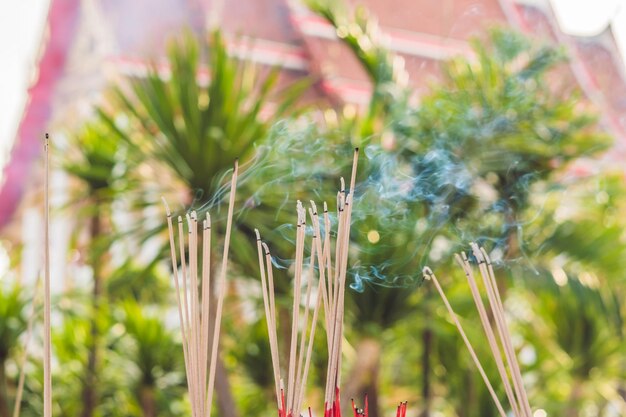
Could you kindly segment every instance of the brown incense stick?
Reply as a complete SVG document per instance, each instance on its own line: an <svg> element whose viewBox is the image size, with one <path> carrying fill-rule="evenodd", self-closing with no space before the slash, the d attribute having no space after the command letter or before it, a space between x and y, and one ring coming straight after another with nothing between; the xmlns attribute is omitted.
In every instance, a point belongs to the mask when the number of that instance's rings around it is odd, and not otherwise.
<svg viewBox="0 0 626 417"><path fill-rule="evenodd" d="M52 417L52 388L51 365L51 308L50 285L50 255L49 232L49 137L46 132L45 139L45 164L44 187L44 284L44 356L43 360L44 364L44 380L43 384L44 388L44 417Z"/></svg>

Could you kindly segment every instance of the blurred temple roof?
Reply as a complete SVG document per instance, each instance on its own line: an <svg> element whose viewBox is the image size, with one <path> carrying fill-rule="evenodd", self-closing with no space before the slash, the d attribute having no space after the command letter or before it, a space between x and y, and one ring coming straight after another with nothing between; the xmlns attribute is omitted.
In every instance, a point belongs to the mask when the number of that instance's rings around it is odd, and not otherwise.
<svg viewBox="0 0 626 417"><path fill-rule="evenodd" d="M124 75L142 75L151 61L159 62L168 38L185 27L202 34L208 26L217 25L222 28L233 53L263 65L280 67L283 83L310 75L316 81L307 96L307 100L322 100L333 103L366 104L371 87L367 76L345 46L339 42L332 27L296 1L282 0L137 0L51 0L47 23L48 31L42 45L37 75L29 89L29 96L9 161L4 168L4 181L0 187L0 229L7 224L19 205L34 171L33 163L42 150L41 138L48 125L68 131L86 115L108 81ZM430 83L439 77L441 60L457 55L471 55L468 40L493 24L507 25L530 34L551 39L565 46L572 59L559 78L580 87L588 101L598 109L603 127L618 140L606 159L616 164L626 159L626 81L625 66L610 25L601 33L592 37L577 37L564 34L559 28L549 2L544 0L365 0L359 2L377 18L386 45L404 59L411 83L418 95L427 91Z"/></svg>

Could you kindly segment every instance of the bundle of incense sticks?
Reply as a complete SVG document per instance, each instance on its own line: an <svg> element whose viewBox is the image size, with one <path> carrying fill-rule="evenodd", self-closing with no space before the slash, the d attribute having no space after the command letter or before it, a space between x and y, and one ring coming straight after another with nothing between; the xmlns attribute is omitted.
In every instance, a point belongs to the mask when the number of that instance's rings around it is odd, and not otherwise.
<svg viewBox="0 0 626 417"><path fill-rule="evenodd" d="M487 296L488 302L495 326L494 331L484 304L471 266L467 256L464 252L455 255L456 260L464 271L487 338L490 349L493 356L509 402L514 417L532 417L532 414L526 391L523 385L519 364L512 345L511 338L506 323L503 305L498 289L493 267L490 259L485 249L471 242L472 252L478 264L480 274ZM493 399L501 416L506 417L507 415L494 390L470 342L465 333L438 280L430 268L425 267L423 271L425 279L432 280L444 303Z"/></svg>
<svg viewBox="0 0 626 417"><path fill-rule="evenodd" d="M293 303L289 356L284 363L279 356L272 262L270 250L256 229L258 256L265 314L267 322L278 412L278 417L293 417L299 415L302 409L316 328L320 310L324 312L324 328L327 336L328 364L324 401L324 417L341 417L340 395L344 308L349 239L358 159L358 147L355 151L349 189L345 189L345 182L341 177L341 188L337 195L337 227L334 243L331 238L332 231L328 205L324 202L322 216L318 213L316 204L311 200L308 210L298 201L296 207L297 216L294 264L293 268L294 274ZM307 212L311 222L310 257L308 269L304 265L304 255L307 239ZM368 417L367 397L364 409L357 408L352 401L354 417ZM402 403L397 409L397 417L404 417L406 413L406 403ZM311 300L316 278L317 282L316 300ZM308 320L313 308L311 324ZM303 284L307 290L302 295ZM307 412L312 415L310 407Z"/></svg>
<svg viewBox="0 0 626 417"><path fill-rule="evenodd" d="M178 216L178 237L181 266L179 274L171 212L164 198L163 200L166 210L174 280L182 338L184 362L193 417L210 417L214 385L223 306L226 290L226 278L229 248L239 163L235 162L231 183L226 229L220 273L215 290L217 294L217 304L213 325L213 334L211 339L209 333L211 319L210 315L211 283L211 219L208 212L202 223L202 239L201 280L198 275L198 217L195 211L186 215L187 233L184 232L184 222L182 217ZM188 264L185 255L185 235L188 235L187 244L189 255Z"/></svg>
<svg viewBox="0 0 626 417"><path fill-rule="evenodd" d="M331 229L331 222L327 204L323 203L324 211L321 219L315 203L311 201L310 207L306 210L300 201L297 202L296 246L294 262L294 291L289 355L286 368L286 386L282 376L281 363L279 356L271 254L268 245L262 241L258 230L256 230L259 262L264 304L269 336L278 411L279 417L290 417L300 414L305 393L314 339L320 308L324 308L324 326L327 336L327 347L329 354L329 359L325 395L325 416L340 416L339 397L341 359L341 345L343 338L344 299L351 215L358 158L358 147L354 153L352 174L348 192L341 178L342 187L337 196L337 225L334 260L332 256ZM312 224L311 248L310 259L307 276L304 276L304 251L307 238L307 211ZM308 323L312 303L311 298L316 272L318 276L316 296L313 308L311 323ZM302 293L303 279L306 283L306 290L303 304ZM321 220L324 226L322 236Z"/></svg>

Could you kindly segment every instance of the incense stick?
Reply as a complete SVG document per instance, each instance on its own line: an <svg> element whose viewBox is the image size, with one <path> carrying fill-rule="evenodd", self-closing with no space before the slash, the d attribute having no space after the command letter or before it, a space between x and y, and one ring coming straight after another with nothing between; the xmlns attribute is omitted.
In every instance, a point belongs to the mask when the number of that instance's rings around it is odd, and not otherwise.
<svg viewBox="0 0 626 417"><path fill-rule="evenodd" d="M484 330L487 336L489 345L505 389L506 395L514 415L518 417L533 417L527 394L523 384L521 373L517 357L513 348L505 317L503 304L499 292L492 264L486 251L475 243L471 243L472 252L477 261L480 273L487 295L488 302L495 324L495 333L491 324L467 255L463 252L459 255L455 255L456 260L464 271ZM424 277L432 279L455 323L486 384L500 412L501 407L472 349L443 291L436 278L430 269L424 268ZM498 333L499 345L494 334ZM502 352L504 352L505 361L502 357ZM509 374L512 381L512 385L509 379Z"/></svg>
<svg viewBox="0 0 626 417"><path fill-rule="evenodd" d="M424 278L433 282L447 309L469 352L471 357L488 389L489 392L501 416L502 417L506 417L506 414L489 380L475 352L460 323L456 314L450 304L438 280L432 270L428 267L424 267L423 272Z"/></svg>
<svg viewBox="0 0 626 417"><path fill-rule="evenodd" d="M209 359L209 328L211 324L210 310L211 286L211 219L208 213L202 224L202 248L201 277L198 276L198 231L199 223L196 211L186 215L187 230L185 234L182 217L178 216L178 239L181 269L179 276L172 215L164 198L163 201L166 209L171 258L183 347L188 390L193 417L210 417L221 320L226 289L226 272L238 171L238 163L235 163L231 185L222 263L218 284L218 302L215 317L213 321L214 330L211 354ZM185 253L186 246L189 252L189 263L187 264ZM187 235L187 245L185 245L185 235Z"/></svg>
<svg viewBox="0 0 626 417"><path fill-rule="evenodd" d="M473 299L477 308L482 325L487 337L490 348L495 360L497 368L504 385L506 394L515 416L520 417L516 399L513 393L504 364L499 347L497 344L494 333L483 303L470 265L465 253L463 251L461 256L455 253L455 259L464 271L469 284Z"/></svg>
<svg viewBox="0 0 626 417"><path fill-rule="evenodd" d="M270 308L269 295L266 280L266 276L263 258L263 251L261 238L258 229L255 230L258 254L259 266L262 284L262 292L267 325L270 344L270 351L274 376L277 405L280 410L281 405L280 398L280 384L279 386L280 376L278 358L275 348L276 334L276 328L270 312ZM265 253L269 256L269 250Z"/></svg>
<svg viewBox="0 0 626 417"><path fill-rule="evenodd" d="M311 293L313 285L313 281L315 261L317 247L315 243L318 237L313 233L310 260L304 308L304 315L302 321L302 330L300 334L300 341L298 347L298 362L296 370L296 376L294 390L294 408L298 413L297 403L299 399L303 374L304 358L306 346L306 340L308 323L311 297ZM312 211L309 209L310 216L313 217ZM318 293L318 299L322 296Z"/></svg>
<svg viewBox="0 0 626 417"><path fill-rule="evenodd" d="M511 372L514 387L519 403L519 408L525 417L532 417L532 413L530 407L525 389L522 381L521 372L517 361L517 357L513 349L504 314L504 308L497 288L497 284L490 260L484 248L480 248L474 242L471 245L479 264L479 268L486 288L490 306L494 315L496 326ZM487 268L484 264L487 263Z"/></svg>
<svg viewBox="0 0 626 417"><path fill-rule="evenodd" d="M210 321L209 323L210 305L210 293L211 253L211 217L207 211L206 218L203 222L203 257L202 262L201 301L202 305L201 310L201 380L206 385L208 363L209 331ZM206 403L203 403L203 410L207 407ZM205 398L202 394L203 402ZM204 389L200 392L204 393Z"/></svg>
<svg viewBox="0 0 626 417"><path fill-rule="evenodd" d="M198 339L198 331L197 308L198 303L197 292L197 246L195 238L195 233L197 233L197 226L190 215L186 214L188 229L189 265L188 269L189 275L189 303L191 322L189 323L190 329L190 349L192 363L199 364ZM190 368L194 389L192 405L196 408L196 414L199 415L202 405L202 399L199 391L201 382L198 377L198 366L194 366Z"/></svg>
<svg viewBox="0 0 626 417"><path fill-rule="evenodd" d="M276 307L274 297L274 274L272 270L272 255L270 254L270 250L264 242L262 242L263 249L265 252L265 261L267 265L267 282L269 297L269 309L270 315L267 319L268 323L268 327L273 331L273 340L274 358L276 358L274 368L274 372L276 380L276 385L278 386L277 399L279 403L279 407L285 407L282 402L283 398L284 389L280 375L280 363L278 353L278 337L276 334L277 330L276 315ZM270 344L272 341L270 338Z"/></svg>
<svg viewBox="0 0 626 417"><path fill-rule="evenodd" d="M298 218L296 240L295 274L294 283L294 293L292 315L292 324L288 373L287 396L287 411L291 413L294 399L295 390L297 339L299 324L300 301L301 291L301 280L302 264L304 249L304 240L306 223L305 214L300 201L297 201L297 208Z"/></svg>
<svg viewBox="0 0 626 417"><path fill-rule="evenodd" d="M345 198L345 203L342 211L344 219L344 228L340 236L338 232L337 242L340 246L340 255L339 260L336 260L336 268L339 284L337 302L335 314L335 327L333 339L334 346L332 352L332 360L329 374L334 383L326 387L329 392L328 400L332 400L333 386L335 387L334 392L338 393L341 381L341 364L342 360L341 349L341 345L343 338L344 304L345 298L345 285L347 270L347 259L350 233L352 206L352 202L354 201L356 178L358 163L359 148L355 148L351 176L349 193ZM343 191L341 196L345 196L345 191ZM338 402L338 397L334 399Z"/></svg>
<svg viewBox="0 0 626 417"><path fill-rule="evenodd" d="M219 343L219 339L224 298L226 291L226 277L231 230L235 196L238 172L238 160L235 160L234 168L231 183L231 189L228 209L227 220L221 269L220 272L218 300L212 346L211 355L211 360L209 370L209 378L207 406L206 415L210 417L211 413L211 408L215 378L215 370Z"/></svg>
<svg viewBox="0 0 626 417"><path fill-rule="evenodd" d="M255 230L265 313L268 326L279 417L292 417L300 413L305 394L315 335L320 309L324 311L324 326L327 335L328 361L327 378L325 393L324 416L330 416L330 409L333 416L340 417L339 395L344 306L350 227L359 149L355 149L350 188L346 191L345 180L340 179L341 188L337 195L337 229L335 243L333 248L331 224L327 203L324 203L323 219L324 223L323 235L318 212L315 203L311 201L311 207L308 211L313 227L309 265L304 303L302 308L302 292L303 266L306 237L306 212L298 200L296 208L297 215L293 280L293 299L289 354L286 368L287 376L287 384L285 388L280 374L278 354L272 271L272 260L266 243L262 242L259 232ZM316 299L313 305L312 300L314 276L317 271L318 277ZM311 325L308 320L312 309ZM334 262L331 255L334 251Z"/></svg>
<svg viewBox="0 0 626 417"><path fill-rule="evenodd" d="M183 348L183 352L186 376L190 374L189 366L187 340L185 326L185 322L180 291L178 271L178 264L176 256L176 251L172 221L172 215L168 205L164 197L162 198L166 211L170 249L170 253L173 270L173 277L175 285L175 290L177 299L177 303ZM187 382L188 386L188 391L191 391L189 378Z"/></svg>
<svg viewBox="0 0 626 417"><path fill-rule="evenodd" d="M49 136L46 132L45 139L45 164L44 187L44 269L45 272L44 277L44 356L43 360L44 364L44 380L43 384L44 388L44 417L52 417L52 389L51 366L51 308L50 285L50 255L49 232L49 140Z"/></svg>
<svg viewBox="0 0 626 417"><path fill-rule="evenodd" d="M317 252L320 278L319 279L317 295L317 300L314 311L311 325L304 370L303 372L301 385L299 388L299 393L295 408L296 412L300 410L303 402L306 383L308 375L314 340L320 306L322 302L326 303L327 299L324 294L326 289L324 270L325 261L321 251L321 236L318 216L314 202L311 201L312 211L310 208L310 214L314 228L313 244L311 254L311 281L313 276L314 259Z"/></svg>

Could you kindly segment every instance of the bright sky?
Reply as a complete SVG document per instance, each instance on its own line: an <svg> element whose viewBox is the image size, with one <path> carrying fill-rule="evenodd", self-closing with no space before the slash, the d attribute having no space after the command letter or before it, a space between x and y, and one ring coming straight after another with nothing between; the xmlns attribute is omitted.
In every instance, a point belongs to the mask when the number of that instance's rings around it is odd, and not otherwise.
<svg viewBox="0 0 626 417"><path fill-rule="evenodd" d="M565 33L581 36L593 36L600 33L610 24L614 35L621 50L622 57L626 59L626 0L550 0L560 26Z"/></svg>
<svg viewBox="0 0 626 417"><path fill-rule="evenodd" d="M50 0L22 0L20 1L0 1L0 167L4 166L25 104L27 90L36 60L49 5ZM626 58L626 0L550 0L562 30L573 35L592 36L602 32L610 23L622 52L622 56ZM536 3L541 3L546 0L531 0Z"/></svg>
<svg viewBox="0 0 626 417"><path fill-rule="evenodd" d="M38 52L50 0L23 0L19 1L0 1L0 146L0 167L3 166L9 151L24 107L28 85L33 73L33 69Z"/></svg>

